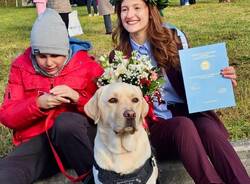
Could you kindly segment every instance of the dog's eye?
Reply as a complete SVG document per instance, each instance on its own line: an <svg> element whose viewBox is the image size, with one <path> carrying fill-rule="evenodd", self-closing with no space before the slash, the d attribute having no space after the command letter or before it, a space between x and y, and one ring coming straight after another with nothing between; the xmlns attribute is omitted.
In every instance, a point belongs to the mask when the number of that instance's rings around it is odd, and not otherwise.
<svg viewBox="0 0 250 184"><path fill-rule="evenodd" d="M118 101L118 99L116 98L112 98L107 101L110 103L117 103Z"/></svg>
<svg viewBox="0 0 250 184"><path fill-rule="evenodd" d="M138 98L134 98L133 97L132 102L135 103L139 102L139 99Z"/></svg>

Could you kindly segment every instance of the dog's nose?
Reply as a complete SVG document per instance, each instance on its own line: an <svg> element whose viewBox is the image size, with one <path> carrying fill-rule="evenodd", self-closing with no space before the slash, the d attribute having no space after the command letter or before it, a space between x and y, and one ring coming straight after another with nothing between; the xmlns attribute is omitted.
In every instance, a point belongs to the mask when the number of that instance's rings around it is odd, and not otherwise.
<svg viewBox="0 0 250 184"><path fill-rule="evenodd" d="M132 110L126 110L125 112L124 110L123 116L126 118L130 119L131 118L135 118L136 117L136 113Z"/></svg>

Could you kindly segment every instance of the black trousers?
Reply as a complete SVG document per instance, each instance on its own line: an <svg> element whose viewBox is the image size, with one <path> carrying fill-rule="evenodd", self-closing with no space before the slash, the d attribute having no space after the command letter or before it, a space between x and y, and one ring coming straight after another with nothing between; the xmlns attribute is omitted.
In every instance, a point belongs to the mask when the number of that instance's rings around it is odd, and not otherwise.
<svg viewBox="0 0 250 184"><path fill-rule="evenodd" d="M108 15L103 15L104 22L106 33L107 34L111 34L112 32L112 23L111 19L110 14L106 14Z"/></svg>
<svg viewBox="0 0 250 184"><path fill-rule="evenodd" d="M67 29L68 29L69 23L69 13L59 13L59 14L64 22Z"/></svg>
<svg viewBox="0 0 250 184"><path fill-rule="evenodd" d="M65 167L74 169L79 176L92 168L93 160L93 145L96 132L96 126L88 121L83 115L69 112L64 112L58 116L53 127L49 131L53 144L57 151ZM30 184L37 180L45 178L56 174L59 170L48 142L47 136L43 134L32 139L17 146L13 151L0 161L0 184Z"/></svg>

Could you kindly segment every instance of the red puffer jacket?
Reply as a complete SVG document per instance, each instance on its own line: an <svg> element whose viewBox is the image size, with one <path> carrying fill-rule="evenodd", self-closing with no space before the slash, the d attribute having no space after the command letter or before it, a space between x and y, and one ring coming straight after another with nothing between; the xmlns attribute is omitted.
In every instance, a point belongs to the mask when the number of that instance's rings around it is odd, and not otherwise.
<svg viewBox="0 0 250 184"><path fill-rule="evenodd" d="M15 145L17 145L35 136L45 132L45 120L51 110L41 111L36 104L37 97L42 93L47 92L56 85L67 85L80 93L79 101L75 104L66 104L57 108L55 113L48 123L48 128L52 127L55 117L60 113L66 111L71 111L84 113L83 107L95 92L97 88L94 80L103 74L103 68L91 58L86 51L77 51L71 60L65 67L58 76L51 78L45 77L36 73L31 63L30 55L32 50L29 48L12 63L9 78L8 84L6 89L3 103L0 109L0 122L10 129L13 129L13 141Z"/></svg>

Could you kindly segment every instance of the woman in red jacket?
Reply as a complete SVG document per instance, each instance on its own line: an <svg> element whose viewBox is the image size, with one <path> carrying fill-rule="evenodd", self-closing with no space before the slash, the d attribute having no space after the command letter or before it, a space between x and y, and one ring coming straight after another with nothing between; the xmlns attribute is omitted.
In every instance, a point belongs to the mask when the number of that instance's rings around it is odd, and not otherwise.
<svg viewBox="0 0 250 184"><path fill-rule="evenodd" d="M45 133L47 131L56 150L65 166L73 168L79 176L91 168L93 160L93 140L95 135L96 127L85 118L83 107L96 90L95 80L103 73L103 69L87 53L91 46L88 42L84 42L74 39L69 40L67 31L63 21L55 10L47 9L44 13L39 16L32 27L31 36L31 46L12 63L8 83L6 89L3 103L0 109L0 122L9 128L13 130L13 140L16 147L11 153L0 161L0 183L9 183L28 184L40 179L51 175L57 172L58 168Z"/></svg>
<svg viewBox="0 0 250 184"><path fill-rule="evenodd" d="M149 120L149 127L151 142L156 151L156 155L159 160L175 158L179 158L190 175L196 184L208 184L212 183L220 184L224 183L229 184L250 184L250 180L245 169L236 153L228 140L227 132L222 123L213 111L208 111L189 114L188 112L179 60L178 50L188 46L186 40L181 44L183 37L176 29L170 29L164 26L157 8L162 9L164 0L115 0L118 20L117 27L113 33L113 40L117 47L117 49L122 51L126 55L131 55L132 50L136 50L142 55L149 55L153 65L162 69L166 83L161 87L162 97L166 103L154 102L154 112L157 117L157 122L154 118ZM236 87L236 75L233 67L227 67L222 69L221 76L231 80ZM114 53L110 53L112 58Z"/></svg>

